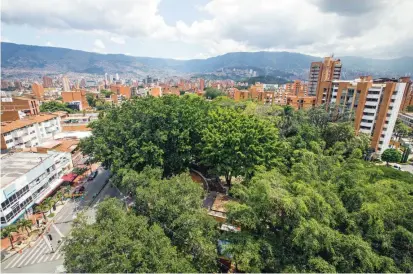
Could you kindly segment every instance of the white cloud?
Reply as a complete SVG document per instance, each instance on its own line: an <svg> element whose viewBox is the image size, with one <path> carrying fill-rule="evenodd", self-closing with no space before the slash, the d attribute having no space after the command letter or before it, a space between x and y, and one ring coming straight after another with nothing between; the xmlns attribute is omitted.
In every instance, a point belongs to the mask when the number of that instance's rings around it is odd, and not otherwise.
<svg viewBox="0 0 413 274"><path fill-rule="evenodd" d="M179 21L174 25L167 25L158 10L159 0L59 0L56 6L56 0L31 1L21 0L2 0L2 22L17 25L29 24L42 30L49 29L61 29L77 32L98 34L102 37L108 37L114 43L125 44L125 37L139 38L143 43L148 39L155 39L181 42L204 48L203 56L212 56L233 51L285 50L318 55L325 55L333 52L337 55L354 55L378 57L390 57L412 55L413 35L411 29L413 18L410 13L413 8L413 0L290 0L211 0L206 4L196 8L208 14L207 20L197 20L189 24ZM95 41L94 49L100 52L106 47L101 40L98 46ZM175 5L180 9L180 1Z"/></svg>
<svg viewBox="0 0 413 274"><path fill-rule="evenodd" d="M94 46L100 49L105 49L105 45L104 44L100 39L96 39L94 42Z"/></svg>
<svg viewBox="0 0 413 274"><path fill-rule="evenodd" d="M34 27L43 28L65 29L89 31L102 31L120 35L125 35L135 37L166 37L171 36L173 28L166 25L162 16L159 15L157 10L160 0L58 0L27 1L25 0L2 0L2 21L9 24L29 24Z"/></svg>
<svg viewBox="0 0 413 274"><path fill-rule="evenodd" d="M118 44L125 44L125 39L122 37L114 36L110 38L111 41Z"/></svg>
<svg viewBox="0 0 413 274"><path fill-rule="evenodd" d="M55 46L54 43L53 43L49 41L47 41L46 44L46 46L52 47Z"/></svg>
<svg viewBox="0 0 413 274"><path fill-rule="evenodd" d="M407 46L413 44L413 33L409 26L413 25L413 17L409 14L413 7L413 1L401 0L380 0L370 4L362 4L357 0L342 1L336 0L281 0L277 1L269 0L212 0L204 6L203 10L211 15L212 19L193 22L189 25L181 21L176 24L178 36L184 41L204 44L212 55L220 54L232 51L284 50L323 55L334 52L339 55L365 55L379 57L386 57L406 55L412 55Z"/></svg>

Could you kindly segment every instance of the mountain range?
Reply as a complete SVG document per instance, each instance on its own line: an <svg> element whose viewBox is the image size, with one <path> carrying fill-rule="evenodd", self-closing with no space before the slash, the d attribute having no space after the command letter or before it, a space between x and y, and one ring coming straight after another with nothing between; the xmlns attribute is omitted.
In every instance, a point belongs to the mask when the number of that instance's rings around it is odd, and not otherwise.
<svg viewBox="0 0 413 274"><path fill-rule="evenodd" d="M61 74L66 73L89 74L120 73L141 76L160 74L164 76L169 76L187 74L204 74L228 68L250 69L257 68L260 74L265 73L286 73L292 77L305 78L311 62L323 60L322 58L298 53L286 52L234 52L206 59L180 60L161 58L137 57L121 54L101 54L63 48L25 45L1 42L1 60L2 78L38 77L47 74ZM394 59L375 59L350 56L343 57L335 57L341 59L343 66L343 78L351 79L362 74L368 74L377 77L395 77L413 74L413 57L406 57Z"/></svg>

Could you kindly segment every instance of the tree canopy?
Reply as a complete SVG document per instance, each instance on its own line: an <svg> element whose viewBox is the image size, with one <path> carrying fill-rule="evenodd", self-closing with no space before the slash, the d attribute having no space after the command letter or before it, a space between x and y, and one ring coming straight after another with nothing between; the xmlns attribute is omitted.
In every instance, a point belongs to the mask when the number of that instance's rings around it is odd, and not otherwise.
<svg viewBox="0 0 413 274"><path fill-rule="evenodd" d="M402 154L396 149L390 148L391 149L387 149L382 153L381 158L382 160L387 162L387 164L390 162L399 162L401 159Z"/></svg>
<svg viewBox="0 0 413 274"><path fill-rule="evenodd" d="M73 233L73 247L65 247L69 261L65 262L69 270L78 272L167 271L218 272L219 268L217 244L219 240L226 242L221 253L227 254L238 270L245 272L413 272L413 175L361 160L369 153L370 136L357 134L348 119L333 117L323 108L296 111L290 107L271 106L253 102L237 102L220 96L211 102L194 95L137 98L101 112L99 120L91 123L93 137L82 140L81 145L83 151L110 168L114 175L111 181L134 198L134 208L127 213L112 201L102 205L95 224L88 224L81 220L77 223ZM233 200L227 207L227 223L241 227L241 232L219 232L217 222L206 213L202 203L207 194L187 174L191 167L201 168L210 174L226 177ZM156 252L163 254L149 265L140 262ZM83 244L95 239L104 247ZM386 150L382 156L383 161L395 152ZM134 245L154 245L143 247L135 252ZM113 244L116 248L109 253L109 244ZM157 234L159 242L148 234ZM119 221L120 226L107 227ZM85 262L89 255L93 262ZM230 181L235 175L239 180ZM130 239L137 237L136 244Z"/></svg>
<svg viewBox="0 0 413 274"><path fill-rule="evenodd" d="M74 111L74 110L68 107L67 103L63 103L56 101L47 101L49 102L45 102L40 105L40 111L43 112L52 112L61 111L65 111L69 113L73 113Z"/></svg>
<svg viewBox="0 0 413 274"><path fill-rule="evenodd" d="M132 213L128 213L123 209L120 201L113 199L109 199L99 204L96 216L96 222L92 224L88 224L85 217L81 217L77 219L72 230L71 235L65 243L63 250L65 254L64 266L68 272L77 273L117 273L121 272L125 273L146 272L194 272L194 269L184 254L178 252L164 232L162 228L157 224L149 224L148 219L143 216L138 216Z"/></svg>

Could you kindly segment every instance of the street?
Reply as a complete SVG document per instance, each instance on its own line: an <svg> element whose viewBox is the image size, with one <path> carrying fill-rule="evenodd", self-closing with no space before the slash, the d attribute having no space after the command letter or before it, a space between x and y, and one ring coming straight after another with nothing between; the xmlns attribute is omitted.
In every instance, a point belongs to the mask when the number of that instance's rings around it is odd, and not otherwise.
<svg viewBox="0 0 413 274"><path fill-rule="evenodd" d="M105 184L109 177L109 171L102 169L93 181L85 183L85 198L76 200L69 200L54 218L55 228L52 224L49 233L52 237L51 243L53 252L42 237L38 238L32 246L23 250L22 254L16 254L1 263L1 273L54 273L63 271L63 257L61 250L64 240L60 235L67 236L70 232L73 221L79 211L85 209L86 215L93 220L95 213L96 206L107 197L116 197L120 198L120 194L118 190L109 183Z"/></svg>

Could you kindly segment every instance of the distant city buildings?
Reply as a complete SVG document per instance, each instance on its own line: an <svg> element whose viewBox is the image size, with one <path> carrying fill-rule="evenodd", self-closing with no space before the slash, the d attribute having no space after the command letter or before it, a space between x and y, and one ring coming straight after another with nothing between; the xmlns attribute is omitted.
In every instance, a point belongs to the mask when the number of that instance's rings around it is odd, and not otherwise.
<svg viewBox="0 0 413 274"><path fill-rule="evenodd" d="M32 91L35 97L38 98L43 98L44 94L44 89L42 85L36 82L35 81L32 85Z"/></svg>
<svg viewBox="0 0 413 274"><path fill-rule="evenodd" d="M67 92L71 90L69 80L66 76L63 76L62 79L62 83L63 91Z"/></svg>
<svg viewBox="0 0 413 274"><path fill-rule="evenodd" d="M53 86L53 82L52 78L47 76L43 76L43 87L45 88L49 88Z"/></svg>

